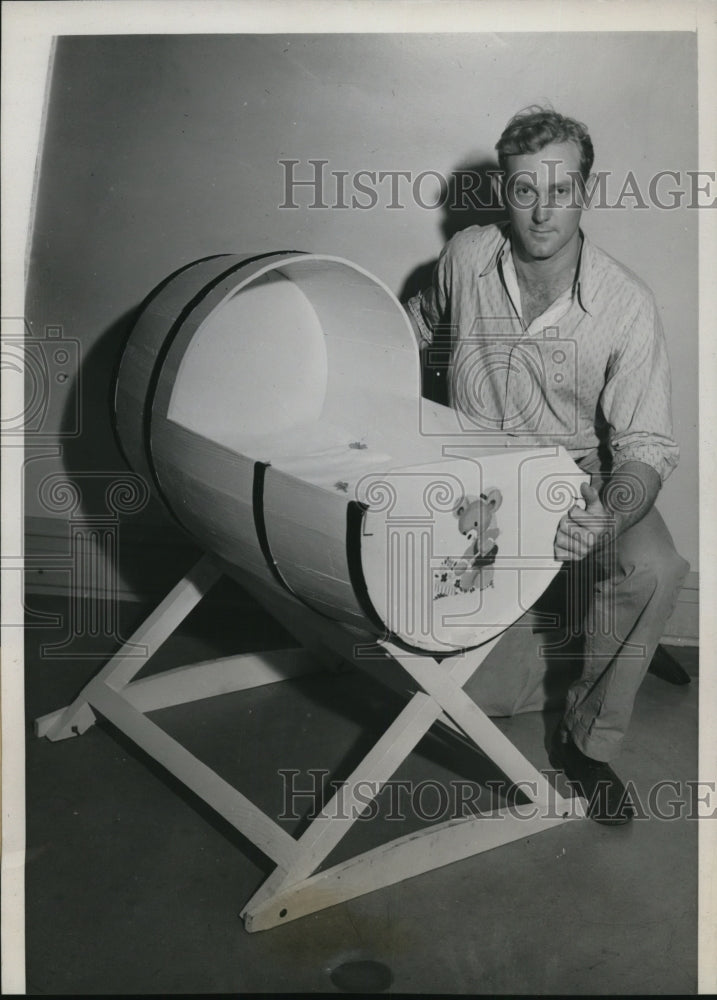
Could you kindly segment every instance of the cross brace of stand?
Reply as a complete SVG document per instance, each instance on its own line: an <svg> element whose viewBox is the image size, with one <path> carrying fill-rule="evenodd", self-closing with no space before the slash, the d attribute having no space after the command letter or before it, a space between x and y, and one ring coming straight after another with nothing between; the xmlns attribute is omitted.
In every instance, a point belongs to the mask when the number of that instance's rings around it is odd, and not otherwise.
<svg viewBox="0 0 717 1000"><path fill-rule="evenodd" d="M204 555L69 706L35 720L35 734L56 741L83 734L101 714L217 812L275 863L276 868L244 906L241 914L247 931L260 931L585 816L583 800L564 798L465 693L463 687L498 641L500 636L465 654L438 661L430 655L409 654L387 641L374 642L374 656L367 657L358 636L350 627L323 618L286 594L252 585L251 592L302 644L297 648L238 655L184 666L134 680L147 661L136 655L137 646L147 646L150 657L168 639L224 573L219 560ZM296 838L147 717L154 710L273 683L325 668L338 661L347 661L405 694L407 674L414 688L404 708L302 833ZM436 724L449 730L490 759L532 801L532 815L509 804L486 815L471 815L429 825L322 871L317 870L355 822L370 806L365 789L380 791L427 732Z"/></svg>

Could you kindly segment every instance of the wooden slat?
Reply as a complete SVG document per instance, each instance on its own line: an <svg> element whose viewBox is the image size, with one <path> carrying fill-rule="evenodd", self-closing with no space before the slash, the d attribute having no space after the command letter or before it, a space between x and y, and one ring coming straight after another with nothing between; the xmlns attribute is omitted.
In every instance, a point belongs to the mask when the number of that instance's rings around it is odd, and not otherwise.
<svg viewBox="0 0 717 1000"><path fill-rule="evenodd" d="M264 883L252 901L257 903L273 896L287 884L293 884L310 876L348 832L359 817L371 804L363 798L357 799L355 790L359 782L376 787L377 791L391 777L442 712L433 699L419 691L326 804L297 842L298 851L288 871L275 871Z"/></svg>
<svg viewBox="0 0 717 1000"><path fill-rule="evenodd" d="M106 685L114 690L120 690L139 672L153 653L163 644L221 575L221 571L211 556L203 556L172 590L90 683L99 687ZM87 686L73 702L57 715L56 721L44 733L50 740L59 740L77 734L79 719L86 722Z"/></svg>
<svg viewBox="0 0 717 1000"><path fill-rule="evenodd" d="M265 585L257 581L247 582L246 576L224 563L227 573L248 589L256 600L289 632L303 645L310 649L329 649L338 656L349 662L353 661L355 646L362 643L375 643L375 637L367 632L352 629L346 625L314 613L284 590ZM379 658L383 659L388 655L381 652Z"/></svg>
<svg viewBox="0 0 717 1000"><path fill-rule="evenodd" d="M197 261L170 280L150 301L134 326L121 361L116 388L116 417L118 432L124 449L134 469L150 480L151 471L147 463L143 435L148 391L157 357L174 322L184 308L207 284L241 258L224 255L207 260Z"/></svg>
<svg viewBox="0 0 717 1000"><path fill-rule="evenodd" d="M441 714L441 709L432 698L419 691L411 700L346 780L299 840L301 859L291 870L291 877L303 877L315 870L342 838L359 815L369 808L369 803L357 798L355 790L359 782L364 782L379 789L395 772ZM341 806L340 815L334 815L338 810L339 801Z"/></svg>
<svg viewBox="0 0 717 1000"><path fill-rule="evenodd" d="M96 681L104 680L111 689L119 690L136 675L149 657L157 650L176 629L212 586L218 581L222 574L211 556L204 556L172 590L97 676ZM137 646L147 646L147 656L143 659L137 656Z"/></svg>
<svg viewBox="0 0 717 1000"><path fill-rule="evenodd" d="M285 867L293 861L297 851L296 841L248 799L195 757L180 744L125 701L121 695L109 690L104 683L90 682L86 692L92 706L105 716L126 735L177 778L276 863Z"/></svg>
<svg viewBox="0 0 717 1000"><path fill-rule="evenodd" d="M277 682L320 670L323 666L314 655L303 649L287 649L244 654L216 659L179 667L133 682L123 689L122 695L129 704L143 713Z"/></svg>
<svg viewBox="0 0 717 1000"><path fill-rule="evenodd" d="M405 673L397 667L387 650L383 649L372 635L355 633L348 628L307 613L307 609L284 593L274 594L261 588L253 588L253 595L268 611L278 617L283 627L305 646L318 652L326 659L327 654L335 654L339 662L357 667L404 698L409 698L416 693L415 681L407 681ZM497 642L497 638L479 649L452 659L451 674L462 684L474 673L482 660ZM474 747L462 730L442 711L436 725L448 727L452 736ZM377 652L373 658L355 656L356 645L373 645Z"/></svg>
<svg viewBox="0 0 717 1000"><path fill-rule="evenodd" d="M60 725L68 709L64 708L45 715L36 719L34 725L34 732L37 737L48 737L51 741L55 741L80 735L93 725L95 721L95 714L86 702L82 702L74 711L70 725Z"/></svg>
<svg viewBox="0 0 717 1000"><path fill-rule="evenodd" d="M370 628L351 586L345 546L347 500L345 496L328 493L310 485L298 478L270 467L266 473L263 502L268 545L280 571L290 588L304 599L329 609L333 615L347 619L353 618Z"/></svg>
<svg viewBox="0 0 717 1000"><path fill-rule="evenodd" d="M247 930L251 932L266 929L472 856L583 817L580 800L575 800L572 813L568 818L540 815L530 818L523 818L506 809L490 816L452 820L399 838L289 887L269 898L259 899L257 894L247 905L242 914Z"/></svg>
<svg viewBox="0 0 717 1000"><path fill-rule="evenodd" d="M389 728L334 795L298 841L299 850L294 863L287 872L277 871L271 875L253 898L252 902L257 903L270 898L285 886L307 877L316 869L346 834L358 817L370 805L362 799L360 803L352 792L359 782L371 782L379 791L382 784L389 779L425 734L437 720L443 720L452 728L457 728L434 699L418 691ZM450 677L470 677L498 639L473 652L467 661L457 657L450 665ZM327 642L341 649L346 640L345 629L326 628ZM552 791L552 803L556 809L562 809L564 801L558 793ZM383 669L396 673L396 664L389 661L389 650L384 650L387 660ZM530 769L530 764L516 751L521 760ZM440 669L435 661L431 661L434 669ZM376 663L372 674L380 669ZM496 729L489 720L489 727ZM341 809L336 809L340 800Z"/></svg>
<svg viewBox="0 0 717 1000"><path fill-rule="evenodd" d="M404 671L421 687L302 836L297 841L255 805L144 715L144 711L262 684L310 670L317 656L324 657L332 650L359 666L355 644L370 640L369 635L320 618L274 586L258 584L253 595L275 611L287 628L299 635L312 652L288 650L238 656L182 667L129 684L145 660L134 655L139 644L154 652L222 574L222 561L205 556L175 588L69 708L38 720L38 733L57 739L91 725L95 708L276 863L277 868L253 896L243 913L248 930L258 930L297 917L582 816L582 806L563 799L463 691L462 685L476 671L499 637L464 656L438 662L427 656L412 656L383 641L372 663L372 673ZM528 819L509 809L487 817L451 821L405 836L320 874L313 874L369 804L354 795L359 782L373 784L378 792L436 721L446 721L489 756L515 782L535 781L538 815Z"/></svg>
<svg viewBox="0 0 717 1000"><path fill-rule="evenodd" d="M460 727L514 783L531 782L535 787L535 802L547 807L555 800L555 791L542 773L538 771L453 680L444 669L438 668L424 657L408 657L396 648L391 648L392 655L419 683Z"/></svg>

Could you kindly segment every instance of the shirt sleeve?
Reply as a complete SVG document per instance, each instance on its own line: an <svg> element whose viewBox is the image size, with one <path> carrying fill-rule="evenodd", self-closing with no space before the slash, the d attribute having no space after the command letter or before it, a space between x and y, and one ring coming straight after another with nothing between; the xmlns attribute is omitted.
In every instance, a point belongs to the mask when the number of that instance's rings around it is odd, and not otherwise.
<svg viewBox="0 0 717 1000"><path fill-rule="evenodd" d="M450 242L444 246L434 269L431 284L425 289L407 301L406 308L413 319L420 338L420 345L431 344L436 326L450 323L450 290L452 274L452 256Z"/></svg>
<svg viewBox="0 0 717 1000"><path fill-rule="evenodd" d="M640 461L655 468L663 483L679 462L679 449L673 437L671 409L671 379L664 333L655 302L651 295L641 296L636 313L628 326L623 344L609 364L607 379L601 398L602 410L609 427L609 445L611 450L613 471L629 461Z"/></svg>

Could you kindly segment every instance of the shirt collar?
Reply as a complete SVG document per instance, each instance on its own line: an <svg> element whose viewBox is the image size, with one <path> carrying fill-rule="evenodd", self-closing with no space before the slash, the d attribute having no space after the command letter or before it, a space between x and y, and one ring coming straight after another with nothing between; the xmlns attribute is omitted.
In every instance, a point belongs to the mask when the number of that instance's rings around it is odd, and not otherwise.
<svg viewBox="0 0 717 1000"><path fill-rule="evenodd" d="M500 235L497 246L490 259L486 267L480 272L479 276L483 277L487 275L497 267L498 263L506 253L510 252L510 243L509 226L506 224L499 227Z"/></svg>
<svg viewBox="0 0 717 1000"><path fill-rule="evenodd" d="M595 284L594 249L592 244L584 232L580 229L581 245L578 261L575 285L575 292L579 303L584 312L590 313L590 307L596 291ZM487 265L479 275L481 277L488 276L511 252L510 227L506 225L501 228L501 238Z"/></svg>

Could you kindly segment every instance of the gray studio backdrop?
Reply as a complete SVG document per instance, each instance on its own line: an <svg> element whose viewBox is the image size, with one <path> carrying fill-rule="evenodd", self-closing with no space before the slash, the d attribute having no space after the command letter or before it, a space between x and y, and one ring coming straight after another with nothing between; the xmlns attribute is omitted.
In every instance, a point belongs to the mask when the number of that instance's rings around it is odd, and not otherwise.
<svg viewBox="0 0 717 1000"><path fill-rule="evenodd" d="M450 180L460 169L491 167L495 142L509 116L527 104L543 100L589 124L596 149L595 169L611 171L607 202L618 200L629 172L647 201L651 179L660 171L677 171L679 182L664 176L656 192L665 205L671 188L690 188L684 172L697 169L696 40L692 33L135 36L71 37L57 39L39 178L26 313L35 337L72 341L71 372L44 416L43 441L61 443L61 454L30 453L25 486L31 550L54 551L69 516L40 487L56 474L115 473L125 468L112 434L108 403L113 373L134 310L154 285L183 264L208 254L293 249L342 255L378 275L398 296L417 286L448 236L465 225L491 219L467 199L448 198L440 206L439 176ZM688 586L695 590L698 570L697 497L697 240L699 212L686 203L667 209L625 195L621 208L592 207L583 224L592 239L642 277L657 295L671 355L676 433L683 452L679 470L664 487L659 504L679 549L693 564ZM153 503L122 515L128 526L119 559L120 591L129 595L149 579L126 569L171 530ZM81 486L83 508L101 507L102 478L85 476ZM291 187L289 181L311 179L320 168L323 188ZM63 585L48 569L44 584ZM674 630L696 628L691 619Z"/></svg>

